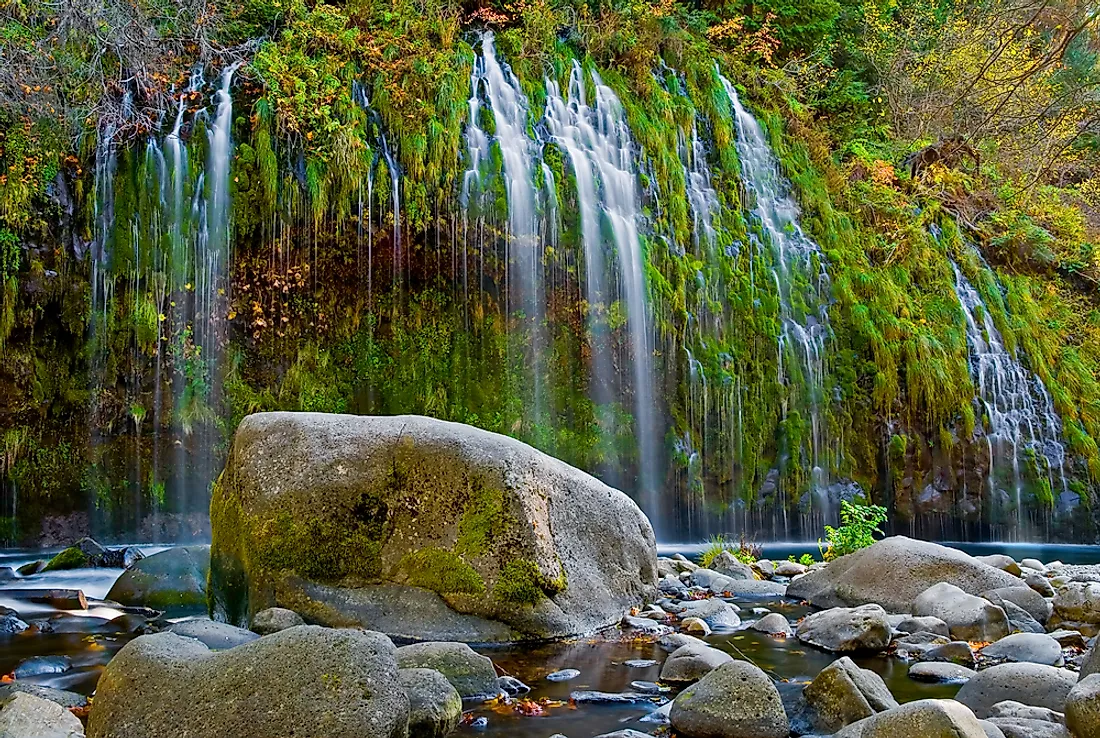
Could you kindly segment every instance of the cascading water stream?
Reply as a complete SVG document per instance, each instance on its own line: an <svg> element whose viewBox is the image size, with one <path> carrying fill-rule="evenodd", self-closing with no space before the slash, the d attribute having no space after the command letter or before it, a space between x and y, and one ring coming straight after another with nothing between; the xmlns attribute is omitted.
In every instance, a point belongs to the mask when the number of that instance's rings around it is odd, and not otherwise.
<svg viewBox="0 0 1100 738"><path fill-rule="evenodd" d="M979 399L988 423L986 438L989 455L988 492L994 505L1001 501L998 496L1010 495L1014 508L1017 537L1029 536L1025 507L1024 494L1028 481L1029 452L1045 460L1046 469L1036 468L1032 473L1052 488L1057 484L1063 493L1068 489L1065 473L1065 450L1060 440L1061 422L1050 395L1041 379L1027 370L1009 352L980 294L952 259L955 291L964 314L972 375L977 385Z"/></svg>
<svg viewBox="0 0 1100 738"><path fill-rule="evenodd" d="M831 520L832 510L825 488L828 481L828 461L825 457L824 420L822 409L825 368L825 343L829 334L827 313L830 285L824 266L824 257L818 245L804 233L800 225L800 209L791 192L790 182L786 179L759 123L743 106L732 82L718 74L731 104L737 132L736 146L742 169L742 178L752 202L752 215L773 255L774 277L779 298L781 320L779 381L796 394L793 408L789 401L784 409L785 419L790 420L794 412L810 414L809 454L812 467L812 488L826 518Z"/></svg>

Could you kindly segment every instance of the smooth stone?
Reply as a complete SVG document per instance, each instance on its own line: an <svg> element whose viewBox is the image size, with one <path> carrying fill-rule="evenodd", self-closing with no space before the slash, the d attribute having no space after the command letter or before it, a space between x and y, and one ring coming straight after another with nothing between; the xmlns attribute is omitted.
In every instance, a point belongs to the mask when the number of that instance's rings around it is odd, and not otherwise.
<svg viewBox="0 0 1100 738"><path fill-rule="evenodd" d="M553 682L557 682L568 681L573 679L580 675L580 671L576 669L563 669L547 675L546 679Z"/></svg>
<svg viewBox="0 0 1100 738"><path fill-rule="evenodd" d="M7 635L20 633L28 629L28 624L13 614L9 614L0 617L0 634Z"/></svg>
<svg viewBox="0 0 1100 738"><path fill-rule="evenodd" d="M43 686L18 680L8 683L0 684L0 703L4 703L17 693L22 692L53 702L67 709L73 707L84 707L88 705L88 697L77 693Z"/></svg>
<svg viewBox="0 0 1100 738"><path fill-rule="evenodd" d="M138 561L121 575L108 592L107 599L128 606L143 606L165 611L201 608L205 610L207 603L206 587L209 574L210 560L210 545L205 545L173 547L144 558Z"/></svg>
<svg viewBox="0 0 1100 738"><path fill-rule="evenodd" d="M1069 582L1056 592L1053 601L1053 608L1052 625L1069 622L1095 626L1100 625L1100 583L1092 582Z"/></svg>
<svg viewBox="0 0 1100 738"><path fill-rule="evenodd" d="M458 692L444 675L432 669L420 668L398 669L398 677L402 688L409 700L408 738L441 738L449 734L457 727L462 715L462 700Z"/></svg>
<svg viewBox="0 0 1100 738"><path fill-rule="evenodd" d="M891 632L886 613L881 606L872 604L854 608L835 608L809 615L797 626L796 635L800 641L829 651L841 653L863 651L877 651L885 649L891 641Z"/></svg>
<svg viewBox="0 0 1100 738"><path fill-rule="evenodd" d="M931 646L924 654L921 660L936 662L942 662L971 667L975 665L976 661L973 649L967 641L953 641L946 644Z"/></svg>
<svg viewBox="0 0 1100 738"><path fill-rule="evenodd" d="M221 652L212 651L199 641L169 632L143 636L127 643L103 669L88 723L88 738L179 738L186 735L207 738L286 738L292 730L295 738L402 738L406 737L410 702L400 686L395 646L383 634L349 629L328 629L315 626L297 626Z"/></svg>
<svg viewBox="0 0 1100 738"><path fill-rule="evenodd" d="M788 738L789 724L778 691L770 678L759 668L747 661L731 661L720 666L695 684L681 692L672 703L670 722L676 733L685 738Z"/></svg>
<svg viewBox="0 0 1100 738"><path fill-rule="evenodd" d="M4 738L83 738L85 734L80 720L68 710L51 701L20 691L10 698L0 710L0 735Z"/></svg>
<svg viewBox="0 0 1100 738"><path fill-rule="evenodd" d="M706 589L717 594L721 594L726 591L734 583L734 579L709 568L699 568L692 572L690 576L690 581L692 585Z"/></svg>
<svg viewBox="0 0 1100 738"><path fill-rule="evenodd" d="M682 647L670 655L663 665L660 674L660 682L694 682L700 679L718 667L733 660L729 654L708 646L697 646L688 644Z"/></svg>
<svg viewBox="0 0 1100 738"><path fill-rule="evenodd" d="M735 580L750 580L755 579L755 574L751 566L742 562L734 557L730 552L724 551L714 558L710 565L712 569L725 576Z"/></svg>
<svg viewBox="0 0 1100 738"><path fill-rule="evenodd" d="M47 562L43 560L39 560L20 566L16 570L20 576L29 577L42 572L46 566Z"/></svg>
<svg viewBox="0 0 1100 738"><path fill-rule="evenodd" d="M706 621L697 617L687 617L681 623L681 627L685 632L699 636L705 637L711 634L712 630Z"/></svg>
<svg viewBox="0 0 1100 738"><path fill-rule="evenodd" d="M532 689L520 680L509 675L499 676L497 681L499 689L504 693L513 697L529 693Z"/></svg>
<svg viewBox="0 0 1100 738"><path fill-rule="evenodd" d="M979 721L986 733L986 738L1006 738L1002 730L996 725L986 720L979 720Z"/></svg>
<svg viewBox="0 0 1100 738"><path fill-rule="evenodd" d="M642 633L655 634L665 633L671 631L670 627L649 618L632 616L627 615L622 619L621 624L623 627L638 631Z"/></svg>
<svg viewBox="0 0 1100 738"><path fill-rule="evenodd" d="M929 587L913 601L913 614L919 616L934 616L947 623L952 637L959 640L982 642L990 642L998 640L1009 633L1008 619L1004 609L981 597L969 594L953 584L942 582Z"/></svg>
<svg viewBox="0 0 1100 738"><path fill-rule="evenodd" d="M496 669L489 658L474 652L466 643L448 642L425 642L402 646L396 650L397 663L400 669L423 668L434 669L447 678L463 699L495 697L499 692Z"/></svg>
<svg viewBox="0 0 1100 738"><path fill-rule="evenodd" d="M1089 738L1100 735L1100 674L1093 674L1079 681L1070 692L1067 698L1065 708L1065 723L1070 732L1079 738Z"/></svg>
<svg viewBox="0 0 1100 738"><path fill-rule="evenodd" d="M169 627L168 631L184 637L196 639L212 650L221 650L230 649L257 640L260 636L250 631L227 624L206 619L194 619L177 622Z"/></svg>
<svg viewBox="0 0 1100 738"><path fill-rule="evenodd" d="M661 636L658 640L658 645L667 652L671 653L686 645L692 645L700 647L707 646L706 642L697 637L681 633L670 633Z"/></svg>
<svg viewBox="0 0 1100 738"><path fill-rule="evenodd" d="M894 639L891 644L897 657L908 660L920 660L929 649L951 643L949 637L930 632L920 631L914 633L902 635Z"/></svg>
<svg viewBox="0 0 1100 738"><path fill-rule="evenodd" d="M1047 708L1031 706L1012 700L1005 700L994 705L990 708L989 719L997 719L1006 718L1048 722L1064 724L1064 714Z"/></svg>
<svg viewBox="0 0 1100 738"><path fill-rule="evenodd" d="M786 561L778 564L775 568L775 575L790 578L796 577L806 573L809 569L805 565L794 562Z"/></svg>
<svg viewBox="0 0 1100 738"><path fill-rule="evenodd" d="M1042 572L1046 572L1047 568L1043 563L1036 559L1032 558L1025 558L1020 561L1020 565L1042 573Z"/></svg>
<svg viewBox="0 0 1100 738"><path fill-rule="evenodd" d="M811 711L809 722L814 729L829 733L835 732L851 724L881 712L895 708L898 704L880 676L874 672L858 667L849 657L845 656L832 663L820 672L802 691L802 698Z"/></svg>
<svg viewBox="0 0 1100 738"><path fill-rule="evenodd" d="M683 615L703 619L711 629L736 628L741 624L737 606L717 598L712 598L694 602L685 602L687 609Z"/></svg>
<svg viewBox="0 0 1100 738"><path fill-rule="evenodd" d="M879 604L889 612L910 612L916 598L930 587L941 582L952 583L971 595L997 588L1018 585L1020 580L1012 575L983 563L957 549L895 535L866 548L839 558L820 568L814 569L791 583L786 594L790 597L808 601L818 607L847 607L873 603Z"/></svg>
<svg viewBox="0 0 1100 738"><path fill-rule="evenodd" d="M770 613L749 625L750 629L765 633L769 635L780 637L789 637L792 633L790 624L784 615L778 613Z"/></svg>
<svg viewBox="0 0 1100 738"><path fill-rule="evenodd" d="M1064 710L1065 702L1069 692L1077 681L1077 674L1067 670L1045 665L1029 663L1007 663L994 666L979 672L962 687L956 696L957 700L968 706L981 718L987 718L991 708L1000 701L1012 700L1033 706L1044 707L1060 712Z"/></svg>
<svg viewBox="0 0 1100 738"><path fill-rule="evenodd" d="M655 665L659 662L653 659L632 659L623 662L624 666L631 668L647 668Z"/></svg>
<svg viewBox="0 0 1100 738"><path fill-rule="evenodd" d="M755 565L756 569L760 571L762 575L769 579L775 575L776 570L776 566L774 562L768 559L759 559Z"/></svg>
<svg viewBox="0 0 1100 738"><path fill-rule="evenodd" d="M1052 603L1030 587L1020 586L994 589L985 592L980 595L996 605L1003 606L1005 601L1011 602L1023 609L1040 624L1045 624L1051 617L1053 610Z"/></svg>
<svg viewBox="0 0 1100 738"><path fill-rule="evenodd" d="M1080 668L1080 678L1082 679L1093 674L1100 673L1100 638L1093 641L1093 643L1082 662Z"/></svg>
<svg viewBox="0 0 1100 738"><path fill-rule="evenodd" d="M657 585L660 592L673 595L680 595L686 592L688 587L676 577L670 575L662 578Z"/></svg>
<svg viewBox="0 0 1100 738"><path fill-rule="evenodd" d="M1055 592L1049 580L1044 576L1037 572L1026 572L1023 578L1025 584L1041 596L1048 598L1052 598Z"/></svg>
<svg viewBox="0 0 1100 738"><path fill-rule="evenodd" d="M262 636L271 634L292 627L305 624L303 618L295 612L284 608L273 607L259 611L253 616L251 626L252 631Z"/></svg>
<svg viewBox="0 0 1100 738"><path fill-rule="evenodd" d="M862 738L986 738L986 731L970 709L954 700L928 699L908 703L869 718L861 733Z"/></svg>
<svg viewBox="0 0 1100 738"><path fill-rule="evenodd" d="M1021 718L990 718L989 722L998 727L1006 738L1072 738L1064 725L1040 720L1029 720Z"/></svg>
<svg viewBox="0 0 1100 738"><path fill-rule="evenodd" d="M1063 666L1063 657L1061 647L1051 636L1028 633L1015 633L987 646L981 650L981 655L988 658L1014 662L1026 662L1056 666Z"/></svg>
<svg viewBox="0 0 1100 738"><path fill-rule="evenodd" d="M1038 634L1045 634L1046 630L1043 625L1033 618L1030 613L1014 603L1006 600L1001 603L1002 608L1004 609L1009 622L1009 630L1012 632L1018 632Z"/></svg>
<svg viewBox="0 0 1100 738"><path fill-rule="evenodd" d="M630 685L632 689L638 692L649 694L659 694L665 690L658 683L654 682L639 680L631 681Z"/></svg>
<svg viewBox="0 0 1100 738"><path fill-rule="evenodd" d="M63 655L39 656L25 659L16 666L12 675L17 679L22 679L49 674L60 674L70 670L72 666L72 658Z"/></svg>
<svg viewBox="0 0 1100 738"><path fill-rule="evenodd" d="M1006 572L1014 576L1019 577L1021 573L1021 569L1018 563L1010 556L1003 554L990 554L992 555L978 556L974 557L976 560Z"/></svg>
<svg viewBox="0 0 1100 738"><path fill-rule="evenodd" d="M1086 649L1088 645L1088 641L1079 631L1060 629L1047 633L1050 637L1057 641L1062 648L1075 648Z"/></svg>
<svg viewBox="0 0 1100 738"><path fill-rule="evenodd" d="M595 690L579 690L570 693L570 700L578 704L588 703L593 704L627 704L650 703L653 695L636 692L607 692Z"/></svg>
<svg viewBox="0 0 1100 738"><path fill-rule="evenodd" d="M924 632L932 633L946 637L950 635L948 625L942 619L932 616L922 616L916 617L910 616L904 618L895 626L895 630L901 632L911 634L913 633Z"/></svg>
<svg viewBox="0 0 1100 738"><path fill-rule="evenodd" d="M732 583L730 594L735 597L788 597L788 586L782 583L762 580L737 580Z"/></svg>
<svg viewBox="0 0 1100 738"><path fill-rule="evenodd" d="M978 673L966 667L951 663L937 662L921 662L910 666L908 676L916 681L963 684Z"/></svg>

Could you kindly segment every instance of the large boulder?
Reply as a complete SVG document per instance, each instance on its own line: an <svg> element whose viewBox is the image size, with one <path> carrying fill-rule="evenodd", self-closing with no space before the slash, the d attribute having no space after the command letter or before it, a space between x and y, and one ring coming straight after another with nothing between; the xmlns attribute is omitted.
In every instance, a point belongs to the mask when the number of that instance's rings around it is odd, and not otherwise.
<svg viewBox="0 0 1100 738"><path fill-rule="evenodd" d="M209 545L195 545L170 548L139 560L123 573L108 592L107 599L127 606L143 606L166 611L194 609L204 609L207 604L206 586L209 571L210 549Z"/></svg>
<svg viewBox="0 0 1100 738"><path fill-rule="evenodd" d="M981 652L983 656L999 661L1024 662L1043 664L1051 666L1063 666L1063 657L1061 647L1056 640L1045 634L1023 633L1015 633L985 647Z"/></svg>
<svg viewBox="0 0 1100 738"><path fill-rule="evenodd" d="M881 712L895 708L898 704L879 675L872 671L860 668L849 657L843 657L823 669L802 691L802 702L805 708L799 710L807 728L827 733L833 733L846 726Z"/></svg>
<svg viewBox="0 0 1100 738"><path fill-rule="evenodd" d="M1064 624L1095 636L1100 628L1100 582L1073 582L1067 583L1058 589L1053 600L1053 615L1051 619L1052 626Z"/></svg>
<svg viewBox="0 0 1100 738"><path fill-rule="evenodd" d="M759 667L744 661L731 661L717 668L697 683L680 693L673 702L670 714L670 722L677 734L686 738L788 738L789 726L780 696L771 679Z"/></svg>
<svg viewBox="0 0 1100 738"><path fill-rule="evenodd" d="M971 710L954 700L928 699L908 703L869 718L862 728L859 738L986 738L986 731Z"/></svg>
<svg viewBox="0 0 1100 738"><path fill-rule="evenodd" d="M993 589L1018 585L1021 581L1012 575L981 562L958 550L933 543L897 536L884 539L865 549L840 557L822 568L810 571L792 582L786 591L789 597L806 600L819 607L848 607L871 603L879 604L889 612L910 612L915 598L929 587L940 582L954 584L970 594L976 594Z"/></svg>
<svg viewBox="0 0 1100 738"><path fill-rule="evenodd" d="M1070 692L1067 698L1065 709L1065 719L1066 725L1070 732L1078 738L1089 738L1093 736L1100 736L1100 675L1092 675L1080 680Z"/></svg>
<svg viewBox="0 0 1100 738"><path fill-rule="evenodd" d="M428 668L441 673L455 688L462 699L495 697L499 692L496 670L490 659L473 651L467 644L455 642L426 642L408 645L397 649L396 656L400 669Z"/></svg>
<svg viewBox="0 0 1100 738"><path fill-rule="evenodd" d="M797 627L796 635L800 641L832 652L881 651L889 645L891 638L891 630L886 613L880 606L872 604L854 608L835 608L809 615Z"/></svg>
<svg viewBox="0 0 1100 738"><path fill-rule="evenodd" d="M441 738L449 734L457 727L462 715L462 700L457 691L444 675L432 669L421 668L399 669L401 685L409 699L410 706L409 725L409 738Z"/></svg>
<svg viewBox="0 0 1100 738"><path fill-rule="evenodd" d="M394 645L380 633L300 625L224 652L212 652L200 642L169 633L142 636L128 643L106 666L100 678L88 724L88 738L175 738L186 735L207 738L284 738L292 733L297 738L406 738L410 703L400 683Z"/></svg>
<svg viewBox="0 0 1100 738"><path fill-rule="evenodd" d="M618 623L627 609L656 594L657 574L654 534L648 520L625 494L517 440L467 426L418 416L371 417L306 413L261 413L244 418L236 433L227 464L212 497L211 609L226 620L243 625L257 611L276 605L296 611L309 621L332 626L366 626L400 638L493 642L558 638L592 631Z"/></svg>
<svg viewBox="0 0 1100 738"><path fill-rule="evenodd" d="M956 695L956 699L971 708L980 719L988 717L993 706L1000 702L1011 700L1030 706L1043 707L1059 712L1063 712L1067 696L1077 681L1077 673L1050 666L1028 663L1008 663L991 667L979 672L966 683Z"/></svg>
<svg viewBox="0 0 1100 738"><path fill-rule="evenodd" d="M914 614L920 616L934 616L944 621L948 626L951 637L961 640L991 642L1002 638L1009 633L1009 623L1004 609L981 597L969 594L953 584L940 582L918 595L912 606Z"/></svg>
<svg viewBox="0 0 1100 738"><path fill-rule="evenodd" d="M4 738L84 738L84 731L80 721L69 711L55 703L24 692L17 692L0 707L0 735Z"/></svg>

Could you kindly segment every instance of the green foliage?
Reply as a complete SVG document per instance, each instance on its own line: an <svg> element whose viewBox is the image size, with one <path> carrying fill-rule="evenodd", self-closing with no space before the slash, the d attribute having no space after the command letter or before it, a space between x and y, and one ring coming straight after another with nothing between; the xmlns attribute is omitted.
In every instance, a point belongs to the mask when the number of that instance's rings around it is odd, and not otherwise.
<svg viewBox="0 0 1100 738"><path fill-rule="evenodd" d="M45 566L43 572L50 571L69 570L84 567L88 565L88 560L84 553L78 548L74 546L65 549L50 559Z"/></svg>
<svg viewBox="0 0 1100 738"><path fill-rule="evenodd" d="M436 548L425 548L406 555L401 561L399 568L406 572L408 584L429 589L440 594L464 594L479 595L485 592L484 582L474 569L459 556L452 552Z"/></svg>
<svg viewBox="0 0 1100 738"><path fill-rule="evenodd" d="M493 595L498 601L514 605L536 605L548 595L564 589L564 584L557 584L547 581L535 563L524 559L514 559L507 562L499 574L493 589Z"/></svg>
<svg viewBox="0 0 1100 738"><path fill-rule="evenodd" d="M872 545L875 541L874 535L883 533L878 526L887 521L887 511L885 507L874 505L867 505L841 500L841 527L825 526L827 547L823 553L824 560L829 561Z"/></svg>
<svg viewBox="0 0 1100 738"><path fill-rule="evenodd" d="M699 557L700 567L709 568L720 554L729 553L739 561L746 564L752 564L759 560L761 553L760 547L748 539L743 533L738 541L733 541L720 534L715 534L709 539L706 547Z"/></svg>

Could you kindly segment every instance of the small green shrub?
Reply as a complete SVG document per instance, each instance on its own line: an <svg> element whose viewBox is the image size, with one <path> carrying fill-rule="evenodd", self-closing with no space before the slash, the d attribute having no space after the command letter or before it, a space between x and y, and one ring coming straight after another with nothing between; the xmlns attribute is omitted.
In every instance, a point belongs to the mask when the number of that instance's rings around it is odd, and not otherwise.
<svg viewBox="0 0 1100 738"><path fill-rule="evenodd" d="M827 546L823 552L824 559L828 561L872 545L875 541L874 534L884 534L879 526L887 520L887 511L885 507L841 501L841 527L825 526Z"/></svg>
<svg viewBox="0 0 1100 738"><path fill-rule="evenodd" d="M762 551L760 546L742 534L739 541L735 542L720 533L711 537L708 541L707 547L700 556L700 565L705 568L709 568L717 556L724 552L728 552L741 562L750 565L758 561L761 556Z"/></svg>

